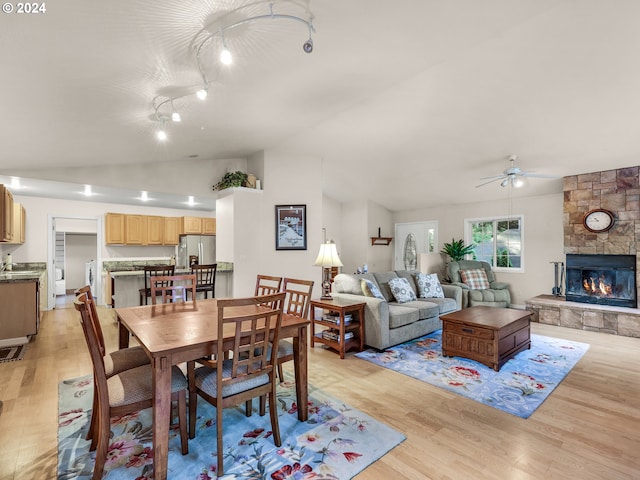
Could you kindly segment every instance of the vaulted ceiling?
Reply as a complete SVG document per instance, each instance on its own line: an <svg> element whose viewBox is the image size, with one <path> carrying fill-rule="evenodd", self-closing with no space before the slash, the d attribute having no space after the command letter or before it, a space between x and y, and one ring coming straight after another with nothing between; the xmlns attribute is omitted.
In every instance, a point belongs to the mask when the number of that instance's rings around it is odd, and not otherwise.
<svg viewBox="0 0 640 480"><path fill-rule="evenodd" d="M476 189L482 178L496 175L509 167L508 156L516 153L518 167L556 177L638 165L640 150L640 61L640 3L635 0L411 0L312 0L314 51L307 55L301 47L309 34L306 25L294 22L255 22L227 34L238 60L230 67L218 68L210 58L209 98L203 103L191 95L202 83L191 44L197 32L218 16L252 2L231 0L178 1L126 0L87 2L63 0L46 4L46 13L2 14L0 33L1 59L0 174L42 178L52 168L180 162L190 158L213 160L245 157L255 152L276 147L323 159L323 191L338 201L370 198L393 211L505 197L498 181ZM154 135L159 127L152 102L157 97L173 99L183 121L168 126L168 140L161 144ZM531 178L514 196L561 192L561 180ZM296 8L305 1L274 2L274 10Z"/></svg>

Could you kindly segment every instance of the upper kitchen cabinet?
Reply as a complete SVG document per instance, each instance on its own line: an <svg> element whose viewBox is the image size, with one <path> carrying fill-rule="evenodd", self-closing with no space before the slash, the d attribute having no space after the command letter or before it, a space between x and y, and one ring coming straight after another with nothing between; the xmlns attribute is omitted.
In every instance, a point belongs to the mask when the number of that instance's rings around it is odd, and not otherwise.
<svg viewBox="0 0 640 480"><path fill-rule="evenodd" d="M216 235L216 218L211 218L205 217L203 218L202 219L202 234L207 235Z"/></svg>
<svg viewBox="0 0 640 480"><path fill-rule="evenodd" d="M180 217L164 217L164 230L163 241L164 245L179 245L180 225Z"/></svg>
<svg viewBox="0 0 640 480"><path fill-rule="evenodd" d="M147 237L148 217L141 215L125 215L125 244L130 245L143 245L147 243Z"/></svg>
<svg viewBox="0 0 640 480"><path fill-rule="evenodd" d="M8 243L17 244L22 244L25 242L26 222L26 217L25 210L24 206L18 203L13 203L13 240Z"/></svg>
<svg viewBox="0 0 640 480"><path fill-rule="evenodd" d="M105 234L106 244L125 244L125 215L117 213L107 213L105 216Z"/></svg>
<svg viewBox="0 0 640 480"><path fill-rule="evenodd" d="M147 238L146 244L151 245L164 245L164 224L165 220L164 217L158 216L146 216L147 224L147 229L146 234Z"/></svg>
<svg viewBox="0 0 640 480"><path fill-rule="evenodd" d="M14 205L13 196L7 187L0 185L0 242L9 242L13 241L14 236L13 232L14 226L13 214L14 216Z"/></svg>
<svg viewBox="0 0 640 480"><path fill-rule="evenodd" d="M216 235L216 219L208 217L198 217L186 216L182 218L182 226L181 233L187 235L191 234L202 235Z"/></svg>
<svg viewBox="0 0 640 480"><path fill-rule="evenodd" d="M202 218L198 217L184 216L186 217L182 217L182 234L202 234Z"/></svg>

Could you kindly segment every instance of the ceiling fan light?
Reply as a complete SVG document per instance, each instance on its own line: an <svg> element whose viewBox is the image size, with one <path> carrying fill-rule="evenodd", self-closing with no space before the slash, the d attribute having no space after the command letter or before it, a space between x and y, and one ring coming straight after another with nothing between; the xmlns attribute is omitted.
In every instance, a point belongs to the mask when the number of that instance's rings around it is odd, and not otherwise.
<svg viewBox="0 0 640 480"><path fill-rule="evenodd" d="M167 135L165 131L163 130L159 130L156 135L159 140L163 141L167 139Z"/></svg>
<svg viewBox="0 0 640 480"><path fill-rule="evenodd" d="M200 100L204 100L207 98L208 94L207 89L204 88L199 90L196 93L197 98Z"/></svg>
<svg viewBox="0 0 640 480"><path fill-rule="evenodd" d="M173 122L180 122L181 120L181 116L178 112L174 111L172 114L172 118L171 116Z"/></svg>
<svg viewBox="0 0 640 480"><path fill-rule="evenodd" d="M513 187L518 188L524 186L524 181L520 178L514 178L512 182Z"/></svg>
<svg viewBox="0 0 640 480"><path fill-rule="evenodd" d="M500 184L501 187L507 187L509 183L509 178L505 178Z"/></svg>

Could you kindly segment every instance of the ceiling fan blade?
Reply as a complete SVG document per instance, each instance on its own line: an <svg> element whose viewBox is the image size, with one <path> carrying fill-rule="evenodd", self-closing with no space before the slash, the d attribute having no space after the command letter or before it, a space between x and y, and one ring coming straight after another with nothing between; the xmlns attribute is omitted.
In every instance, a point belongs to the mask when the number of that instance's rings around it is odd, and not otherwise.
<svg viewBox="0 0 640 480"><path fill-rule="evenodd" d="M548 179L557 178L561 178L559 177L554 175L536 174L538 173L528 172L522 172L520 175L524 177L541 178L550 178Z"/></svg>
<svg viewBox="0 0 640 480"><path fill-rule="evenodd" d="M480 180L487 180L491 179L494 180L507 177L507 174L500 174L502 175L497 175L485 177L481 177Z"/></svg>
<svg viewBox="0 0 640 480"><path fill-rule="evenodd" d="M502 179L507 177L501 176L497 177L495 177L488 181L475 186L475 188L481 187L494 182Z"/></svg>

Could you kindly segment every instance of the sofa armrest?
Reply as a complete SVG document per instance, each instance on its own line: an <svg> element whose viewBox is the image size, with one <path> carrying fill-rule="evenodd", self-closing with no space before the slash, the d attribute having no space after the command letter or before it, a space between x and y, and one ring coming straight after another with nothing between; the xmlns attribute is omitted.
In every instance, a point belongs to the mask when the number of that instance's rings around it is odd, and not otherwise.
<svg viewBox="0 0 640 480"><path fill-rule="evenodd" d="M382 349L389 344L389 306L387 301L382 299L360 295L332 292L333 298L341 298L352 301L365 303L365 317L364 321L365 333L365 344L373 348Z"/></svg>
<svg viewBox="0 0 640 480"><path fill-rule="evenodd" d="M495 281L490 283L490 288L499 290L508 289L509 285L510 284L503 282L499 282Z"/></svg>
<svg viewBox="0 0 640 480"><path fill-rule="evenodd" d="M461 282L453 282L449 285L453 285L459 287L463 290L469 290L469 286Z"/></svg>
<svg viewBox="0 0 640 480"><path fill-rule="evenodd" d="M457 308L458 310L462 309L463 296L461 287L457 285L451 284L443 284L442 287L445 297L453 299L456 301Z"/></svg>

